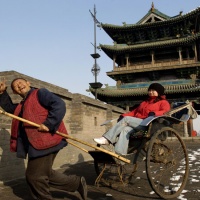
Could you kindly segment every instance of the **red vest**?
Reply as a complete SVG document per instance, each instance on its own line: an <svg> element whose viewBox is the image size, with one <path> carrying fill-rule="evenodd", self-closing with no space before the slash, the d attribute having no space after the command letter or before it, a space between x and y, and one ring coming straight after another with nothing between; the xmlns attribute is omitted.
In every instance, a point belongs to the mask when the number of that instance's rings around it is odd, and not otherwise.
<svg viewBox="0 0 200 200"><path fill-rule="evenodd" d="M55 133L55 134L50 133L46 132L39 132L36 127L33 126L23 122L23 125L29 141L34 148L40 150L46 149L55 146L60 143L63 137ZM37 97L38 88L31 93L25 101L23 108L23 118L32 122L39 124L39 125L43 123L47 117L48 113L48 110L41 106L38 100L38 95ZM13 118L11 132L10 149L12 152L16 152L17 148L17 141L19 125L19 120ZM64 121L62 121L58 129L59 132L67 134L67 131L63 122ZM14 112L14 115L18 116L22 108L22 101L16 108Z"/></svg>

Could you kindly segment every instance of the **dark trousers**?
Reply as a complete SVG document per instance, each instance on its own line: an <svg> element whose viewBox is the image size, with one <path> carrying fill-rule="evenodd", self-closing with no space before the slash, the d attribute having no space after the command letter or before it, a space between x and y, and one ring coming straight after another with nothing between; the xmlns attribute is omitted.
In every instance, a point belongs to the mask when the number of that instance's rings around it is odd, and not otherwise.
<svg viewBox="0 0 200 200"><path fill-rule="evenodd" d="M75 192L77 190L80 183L80 177L75 175L66 175L58 172L52 169L52 166L57 153L53 153L46 156L41 157L32 159L29 159L26 172L26 179L29 186L30 187L33 198L39 200L51 200L53 199L50 192L50 187L51 187L62 190L71 192Z"/></svg>

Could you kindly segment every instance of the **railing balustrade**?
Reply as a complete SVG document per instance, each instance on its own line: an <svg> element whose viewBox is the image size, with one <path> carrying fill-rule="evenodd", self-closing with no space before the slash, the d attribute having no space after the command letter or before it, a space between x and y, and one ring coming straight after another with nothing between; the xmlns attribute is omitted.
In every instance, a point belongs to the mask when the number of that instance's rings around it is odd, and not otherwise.
<svg viewBox="0 0 200 200"><path fill-rule="evenodd" d="M125 65L120 66L116 67L114 67L114 71L132 70L137 70L153 68L169 66L180 65L180 61L176 59L177 60L169 60L165 61L167 60L158 61L153 63L149 62L143 63L130 63L128 67ZM196 63L195 59L183 59L181 62L181 64L191 64Z"/></svg>

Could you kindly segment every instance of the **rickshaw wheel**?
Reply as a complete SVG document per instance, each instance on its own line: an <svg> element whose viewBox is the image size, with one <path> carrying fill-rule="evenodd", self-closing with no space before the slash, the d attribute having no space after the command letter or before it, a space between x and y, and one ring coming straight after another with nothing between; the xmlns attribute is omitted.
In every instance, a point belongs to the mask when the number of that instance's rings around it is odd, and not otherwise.
<svg viewBox="0 0 200 200"><path fill-rule="evenodd" d="M152 188L155 192L159 196L164 199L169 199L174 198L180 195L186 184L188 178L189 172L189 162L186 147L183 141L177 132L177 131L172 128L168 127L164 127L159 130L155 133L153 135L150 141L147 153L146 168L148 180Z"/></svg>

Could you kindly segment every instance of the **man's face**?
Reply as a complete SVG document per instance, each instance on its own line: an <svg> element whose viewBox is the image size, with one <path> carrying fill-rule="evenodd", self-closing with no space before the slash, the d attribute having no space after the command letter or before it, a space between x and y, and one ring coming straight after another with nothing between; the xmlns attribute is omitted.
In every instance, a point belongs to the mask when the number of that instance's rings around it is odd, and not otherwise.
<svg viewBox="0 0 200 200"><path fill-rule="evenodd" d="M19 79L15 80L12 84L13 88L13 92L20 95L20 96L25 97L31 88L30 87L30 83L27 81L22 79Z"/></svg>

